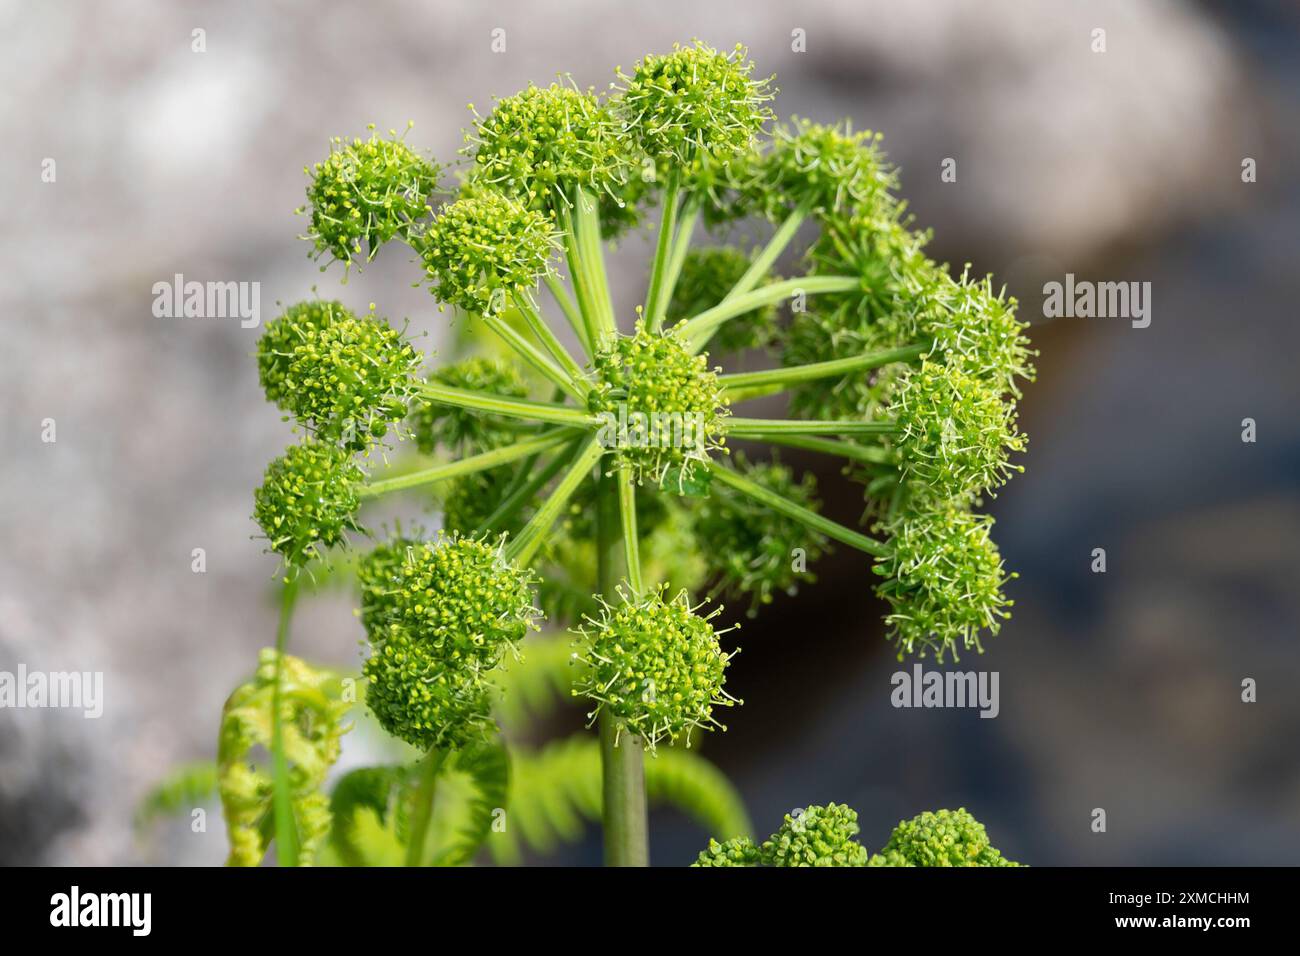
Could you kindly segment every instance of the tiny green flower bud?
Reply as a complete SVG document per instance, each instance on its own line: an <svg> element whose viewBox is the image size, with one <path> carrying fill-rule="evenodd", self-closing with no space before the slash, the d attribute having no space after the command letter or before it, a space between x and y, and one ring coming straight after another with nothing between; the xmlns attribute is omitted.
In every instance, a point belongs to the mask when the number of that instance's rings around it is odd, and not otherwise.
<svg viewBox="0 0 1300 956"><path fill-rule="evenodd" d="M501 313L515 296L529 296L550 267L548 262L556 244L549 219L543 214L533 211L494 189L475 189L443 209L425 231L412 239L412 246L422 259L430 284L430 291L442 301L473 315L495 315Z"/></svg>
<svg viewBox="0 0 1300 956"><path fill-rule="evenodd" d="M623 730L643 738L651 750L663 739L675 741L684 734L688 745L694 730L722 726L713 715L714 707L729 707L739 702L723 690L725 669L736 652L723 653L718 639L720 634L710 622L722 609L703 617L695 613L684 590L667 601L662 586L639 600L619 592L620 604L602 603L599 619L588 618L584 626L577 628L576 659L587 666L574 688L574 696L585 696L597 704L591 718L606 708Z"/></svg>
<svg viewBox="0 0 1300 956"><path fill-rule="evenodd" d="M360 619L367 632L377 632L392 616L403 581L401 572L406 563L412 559L413 550L423 546L425 539L422 528L417 526L404 533L400 530L392 537L378 544L357 561L356 576L360 591Z"/></svg>
<svg viewBox="0 0 1300 956"><path fill-rule="evenodd" d="M701 852L691 867L753 867L761 865L760 850L749 837L738 837L721 843L710 838L707 849Z"/></svg>
<svg viewBox="0 0 1300 956"><path fill-rule="evenodd" d="M949 505L932 512L904 515L885 526L890 532L889 553L877 561L873 571L885 579L877 588L877 594L892 606L886 618L901 661L907 653L932 654L940 662L950 650L956 659L958 646L982 651L979 634L984 629L996 636L1013 603L1002 594L1005 583L1017 576L1005 571L998 549L990 536L993 518Z"/></svg>
<svg viewBox="0 0 1300 956"><path fill-rule="evenodd" d="M313 242L318 257L327 253L347 264L364 255L367 260L373 259L381 245L393 238L409 238L413 224L428 215L428 197L437 187L438 167L413 151L391 130L389 140L379 139L372 123L370 139L332 139L328 158L306 171L313 179L307 190L308 205L297 210L301 213L310 208L311 228L306 238Z"/></svg>
<svg viewBox="0 0 1300 956"><path fill-rule="evenodd" d="M956 811L944 810L923 813L908 821L901 821L882 850L883 857L873 857L870 865L932 867L971 866L1007 867L1020 865L1002 857L1001 853L991 845L984 826L962 807Z"/></svg>
<svg viewBox="0 0 1300 956"><path fill-rule="evenodd" d="M976 378L958 369L925 361L917 368L911 368L897 381L889 414L900 430L896 438L902 476L914 494L918 487L937 501L966 500L1004 485L1012 472L1023 471L1023 466L1008 463L1009 452L1023 452L1027 438L1017 429L1015 407Z"/></svg>
<svg viewBox="0 0 1300 956"><path fill-rule="evenodd" d="M384 437L392 426L405 419L421 356L400 332L372 313L360 318L331 311L332 320L313 326L297 320L289 332L295 339L281 378L274 378L281 369L280 354L268 352L275 360L268 363L268 395L273 389L279 397L278 404L321 441L338 442L350 450L363 450L370 442ZM277 330L267 349L279 348L278 340L289 336Z"/></svg>
<svg viewBox="0 0 1300 956"><path fill-rule="evenodd" d="M601 418L600 439L605 447L614 449L618 460L630 465L637 482L647 478L664 487L680 489L695 476L696 465L707 461L711 452L724 447L722 420L727 414L727 402L715 371L708 366L706 355L692 355L671 331L654 333L639 323L633 336L621 336L594 358L598 381L591 395L590 410Z"/></svg>
<svg viewBox="0 0 1300 956"><path fill-rule="evenodd" d="M849 807L832 803L825 806L812 806L796 814L786 814L782 827L761 846L762 861L766 866L785 867L805 867L828 866L861 867L867 864L868 852L855 838L860 831L856 812Z"/></svg>
<svg viewBox="0 0 1300 956"><path fill-rule="evenodd" d="M255 492L254 517L273 549L292 567L300 567L321 554L320 549L330 547L342 541L347 530L362 531L355 518L360 502L355 488L363 478L363 472L346 450L317 441L309 440L292 446L268 466L263 483Z"/></svg>
<svg viewBox="0 0 1300 956"><path fill-rule="evenodd" d="M747 496L714 494L699 501L695 531L711 573L723 593L750 596L752 617L760 606L772 602L774 593L796 593L798 584L816 581L814 574L796 569L816 560L827 551L826 538L808 529L806 524L776 512ZM739 453L736 458L737 469L746 477L791 502L811 510L818 510L815 475L806 471L797 482L789 468L775 461L751 464Z"/></svg>
<svg viewBox="0 0 1300 956"><path fill-rule="evenodd" d="M432 454L440 448L450 449L462 454L479 452L500 446L518 437L518 424L514 421L477 410L429 402L420 402L417 398L409 423L418 448L423 454ZM444 385L506 397L523 398L527 396L526 384L514 367L503 362L483 357L475 357L441 367L429 375L429 380Z"/></svg>
<svg viewBox="0 0 1300 956"><path fill-rule="evenodd" d="M750 257L729 245L691 250L687 253L668 308L669 326L675 321L691 318L719 304L750 268ZM778 336L776 305L766 305L730 319L718 328L710 343L710 351L716 355L766 347Z"/></svg>
<svg viewBox="0 0 1300 956"><path fill-rule="evenodd" d="M700 161L722 162L749 149L765 123L771 118L769 80L751 80L754 66L739 43L731 53L723 53L697 40L690 48L677 45L666 55L648 55L638 62L630 76L618 71L622 94L614 104L647 154L688 168Z"/></svg>

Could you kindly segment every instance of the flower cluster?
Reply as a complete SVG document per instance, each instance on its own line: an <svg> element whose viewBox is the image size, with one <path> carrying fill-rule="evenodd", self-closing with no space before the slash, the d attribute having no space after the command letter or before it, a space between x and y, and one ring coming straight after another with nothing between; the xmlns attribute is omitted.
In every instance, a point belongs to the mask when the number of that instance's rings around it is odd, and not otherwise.
<svg viewBox="0 0 1300 956"><path fill-rule="evenodd" d="M692 731L721 726L713 715L715 708L732 706L738 702L723 690L724 673L735 652L722 651L718 632L711 623L721 608L704 617L696 613L684 591L665 601L663 586L640 600L621 593L618 605L602 603L600 614L577 629L576 659L587 665L580 682L574 686L574 696L584 696L597 704L592 717L605 708L624 730L644 739L651 749L662 740L675 741L684 734L689 742Z"/></svg>
<svg viewBox="0 0 1300 956"><path fill-rule="evenodd" d="M946 867L1014 867L1020 865L1004 858L998 850L991 846L985 827L962 807L955 811L943 810L922 813L910 820L899 823L881 853L872 857L868 865L875 866Z"/></svg>
<svg viewBox="0 0 1300 956"><path fill-rule="evenodd" d="M439 168L413 151L390 129L390 139L382 139L372 131L369 139L332 139L328 158L303 171L313 179L307 190L308 204L298 212L310 211L311 228L307 237L313 244L317 255L329 254L349 265L358 257L373 259L381 245L394 238L408 238L414 225L429 213L428 198L437 187Z"/></svg>
<svg viewBox="0 0 1300 956"><path fill-rule="evenodd" d="M848 124L825 125L794 117L789 125L780 125L774 129L770 146L756 165L751 182L741 186L742 190L755 193L755 204L772 218L782 217L797 207L829 215L875 204L882 195L897 187L897 175L878 149L881 135L868 131L854 132Z"/></svg>
<svg viewBox="0 0 1300 956"><path fill-rule="evenodd" d="M355 517L361 503L356 491L364 473L344 448L310 439L291 446L268 466L263 482L254 494L254 517L273 550L293 569L320 555L320 549L330 547L342 541L347 531L362 531Z"/></svg>

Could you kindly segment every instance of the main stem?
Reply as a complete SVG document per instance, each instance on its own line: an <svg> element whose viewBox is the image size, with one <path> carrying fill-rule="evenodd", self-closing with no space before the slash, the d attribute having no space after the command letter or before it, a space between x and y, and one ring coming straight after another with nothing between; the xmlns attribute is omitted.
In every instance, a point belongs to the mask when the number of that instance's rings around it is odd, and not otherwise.
<svg viewBox="0 0 1300 956"><path fill-rule="evenodd" d="M648 866L648 832L644 774L644 753L641 739L625 732L620 734L616 721L606 708L600 715L599 722L602 769L604 856L606 866ZM597 551L597 590L602 595L612 596L624 569L622 530L619 507L619 492L615 483L620 477L598 477L596 525Z"/></svg>

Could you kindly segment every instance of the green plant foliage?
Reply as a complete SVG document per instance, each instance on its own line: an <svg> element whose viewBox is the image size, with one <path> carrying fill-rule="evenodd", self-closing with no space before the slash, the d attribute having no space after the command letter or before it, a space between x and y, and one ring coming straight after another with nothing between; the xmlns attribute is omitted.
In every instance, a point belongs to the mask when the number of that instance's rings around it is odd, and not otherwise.
<svg viewBox="0 0 1300 956"><path fill-rule="evenodd" d="M484 451L507 443L518 435L520 423L472 409L417 401L410 419L410 426L418 449L425 454L432 454L441 448L463 455ZM512 366L498 360L482 357L473 357L441 367L429 375L429 380L444 385L512 398L524 398L527 394L527 387L519 372Z"/></svg>
<svg viewBox="0 0 1300 956"><path fill-rule="evenodd" d="M313 439L289 447L283 456L275 460L268 466L263 483L254 494L254 517L273 550L293 569L321 556L321 548L329 548L343 541L347 531L363 531L355 517L360 505L357 488L364 474L346 450Z"/></svg>
<svg viewBox="0 0 1300 956"><path fill-rule="evenodd" d="M991 846L984 826L962 807L955 811L943 810L922 813L908 821L900 822L879 855L872 856L870 866L954 867L1013 867L1021 865L1005 859L997 849Z"/></svg>
<svg viewBox="0 0 1300 956"><path fill-rule="evenodd" d="M160 818L185 813L209 803L217 797L218 787L218 773L216 765L211 760L196 762L177 767L143 796L137 805L135 823L137 830L143 830Z"/></svg>
<svg viewBox="0 0 1300 956"><path fill-rule="evenodd" d="M686 255L668 309L669 325L678 320L691 318L719 304L751 266L750 256L730 246L716 246L690 250ZM710 342L712 353L716 355L765 348L775 341L778 334L777 311L775 304L756 308L729 321L720 328Z"/></svg>
<svg viewBox="0 0 1300 956"><path fill-rule="evenodd" d="M844 866L866 866L868 852L855 838L860 831L855 810L833 803L825 806L814 806L795 814L787 814L782 825L775 834L762 844L760 852L763 865L779 867Z"/></svg>

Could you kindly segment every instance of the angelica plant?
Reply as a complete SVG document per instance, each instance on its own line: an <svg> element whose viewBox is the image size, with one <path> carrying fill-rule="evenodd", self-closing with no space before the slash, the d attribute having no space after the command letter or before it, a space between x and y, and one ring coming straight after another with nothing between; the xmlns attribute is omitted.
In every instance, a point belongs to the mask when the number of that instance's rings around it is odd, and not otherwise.
<svg viewBox="0 0 1300 956"><path fill-rule="evenodd" d="M813 580L801 565L836 544L862 553L864 581L875 578L897 654L957 655L996 633L1008 615L1007 573L977 505L1021 469L1011 457L1025 448L1014 410L1032 358L1012 300L927 258L875 134L799 120L773 127L771 79L761 79L743 47L723 52L698 42L642 59L601 94L563 82L524 90L472 115L457 183L398 134L332 141L328 157L306 171L310 255L361 269L386 244L403 243L439 309L498 341L498 353L431 368L406 332L372 309L359 317L335 301L292 304L264 331L257 354L261 385L301 435L270 467L254 498L254 518L285 569L281 653L296 583L335 550L374 536L359 514L368 501L411 489L438 489L445 527L432 536L407 526L357 560L361 619L367 638L365 705L385 730L426 755L416 770L383 776L384 787L407 787L406 862L423 862L436 785L458 766L486 766L483 749L498 746L496 711L503 676L547 618L572 628L571 687L599 728L606 862L622 866L647 862L645 755L668 745L687 747L741 701L726 688L726 670L737 649L719 595L755 610ZM829 806L761 846L720 846L714 856L732 862L862 864L850 812ZM777 462L731 455L736 440L833 455L862 483L868 506L856 528L822 515L813 479ZM655 205L659 212L645 292L636 315L616 315L605 265L611 239L640 226ZM693 248L698 232L746 220L770 223L768 237L750 252L715 245ZM291 810L303 782L276 758L276 841L295 840ZM780 354L777 367L729 373L719 359L749 347ZM748 399L787 393L790 416L758 419L737 412ZM816 232L794 276L777 278L774 266L804 232ZM424 456L413 466L389 461L411 445ZM782 329L777 308L791 299L800 307ZM388 788L367 804L383 816ZM278 755L284 716L272 711ZM900 841L900 859L920 858Z"/></svg>

